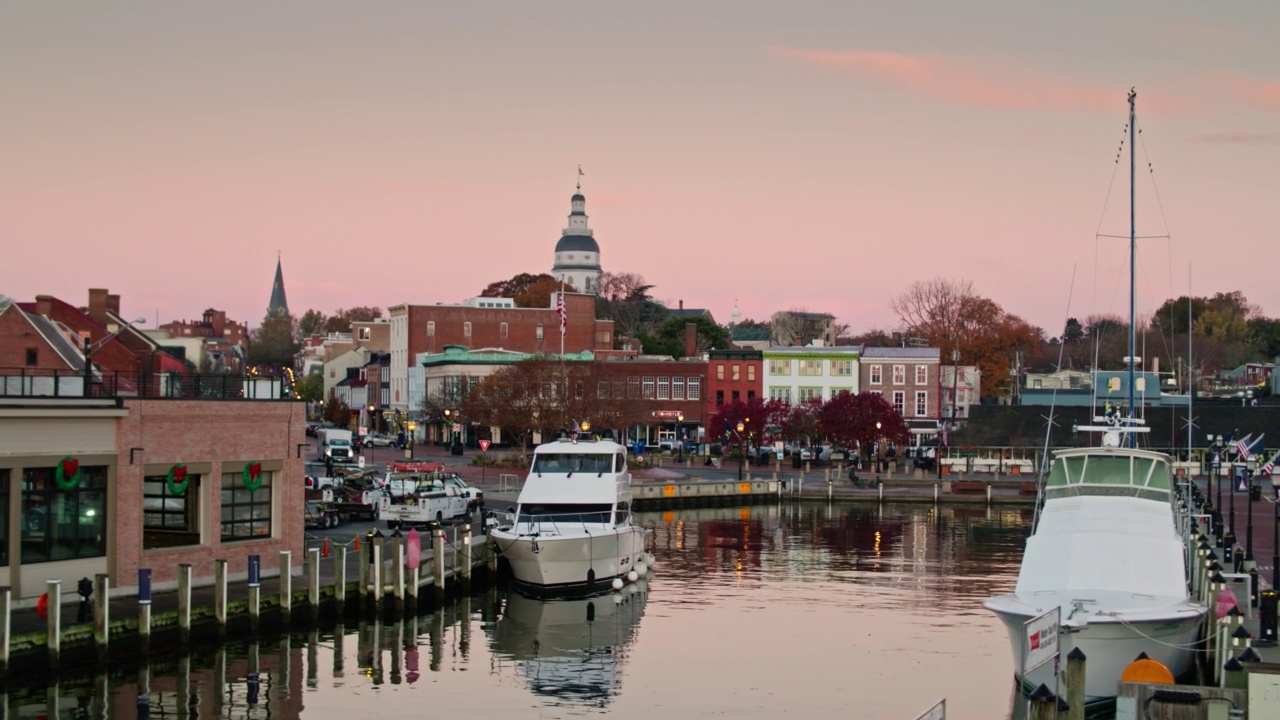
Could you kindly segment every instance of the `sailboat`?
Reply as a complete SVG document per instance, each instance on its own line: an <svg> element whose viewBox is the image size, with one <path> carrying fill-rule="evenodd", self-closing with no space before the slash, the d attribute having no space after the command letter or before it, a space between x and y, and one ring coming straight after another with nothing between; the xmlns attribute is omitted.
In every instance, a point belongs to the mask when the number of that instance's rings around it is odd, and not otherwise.
<svg viewBox="0 0 1280 720"><path fill-rule="evenodd" d="M1101 435L1101 446L1055 451L1042 486L1042 506L1033 532L1027 541L1014 593L989 597L982 605L997 615L1009 633L1017 677L1025 689L1055 688L1056 661L1078 647L1086 656L1085 701L1094 703L1116 697L1123 670L1142 653L1166 666L1175 678L1192 668L1199 630L1208 608L1189 594L1184 542L1176 522L1174 473L1169 455L1136 447L1136 438L1149 430L1135 412L1134 264L1137 240L1133 211L1136 92L1129 91L1130 190L1130 320L1127 406L1095 417L1094 424L1077 429ZM1056 651L1042 646L1056 642Z"/></svg>

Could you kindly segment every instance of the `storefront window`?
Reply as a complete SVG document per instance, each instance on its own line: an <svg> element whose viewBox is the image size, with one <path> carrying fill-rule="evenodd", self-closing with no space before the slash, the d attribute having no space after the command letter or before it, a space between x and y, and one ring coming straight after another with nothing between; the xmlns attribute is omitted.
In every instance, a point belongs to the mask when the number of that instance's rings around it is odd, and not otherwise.
<svg viewBox="0 0 1280 720"><path fill-rule="evenodd" d="M188 475L186 479L187 484L182 493L173 493L165 475L144 477L143 500L143 549L200 544L198 503L201 480L200 475Z"/></svg>
<svg viewBox="0 0 1280 720"><path fill-rule="evenodd" d="M23 471L21 494L22 510L22 543L21 562L33 563L106 556L106 498L107 466L81 467L77 485L65 490L59 487L55 479L55 468L28 468Z"/></svg>
<svg viewBox="0 0 1280 720"><path fill-rule="evenodd" d="M223 475L221 495L221 540L225 542L265 538L271 536L272 504L272 473L264 471L260 474L261 486L251 491L245 487L242 473L228 473Z"/></svg>

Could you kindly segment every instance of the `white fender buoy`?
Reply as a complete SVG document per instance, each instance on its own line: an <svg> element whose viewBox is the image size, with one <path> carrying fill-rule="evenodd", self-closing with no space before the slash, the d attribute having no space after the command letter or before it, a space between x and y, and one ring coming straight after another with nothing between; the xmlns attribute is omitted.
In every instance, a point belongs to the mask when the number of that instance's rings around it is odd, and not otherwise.
<svg viewBox="0 0 1280 720"><path fill-rule="evenodd" d="M645 553L644 558L644 562L649 568L653 568L656 564L656 559L652 553Z"/></svg>
<svg viewBox="0 0 1280 720"><path fill-rule="evenodd" d="M620 592L612 596L614 604L619 606L623 602L623 598Z"/></svg>
<svg viewBox="0 0 1280 720"><path fill-rule="evenodd" d="M643 562L637 562L634 566L634 570L639 576L643 576L647 573L648 569L647 565Z"/></svg>
<svg viewBox="0 0 1280 720"><path fill-rule="evenodd" d="M625 584L621 578L615 578L612 582L612 589L615 591L621 590Z"/></svg>
<svg viewBox="0 0 1280 720"><path fill-rule="evenodd" d="M634 586L637 593L642 594L646 593L648 589L648 581L642 577Z"/></svg>
<svg viewBox="0 0 1280 720"><path fill-rule="evenodd" d="M634 569L628 572L627 577L628 581L633 583L637 581L639 577L638 573Z"/></svg>

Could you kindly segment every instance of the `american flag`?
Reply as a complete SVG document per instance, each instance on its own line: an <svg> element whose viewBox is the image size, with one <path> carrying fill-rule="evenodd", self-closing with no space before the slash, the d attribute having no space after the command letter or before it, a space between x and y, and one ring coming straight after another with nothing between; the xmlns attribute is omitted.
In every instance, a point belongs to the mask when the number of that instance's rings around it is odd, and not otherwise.
<svg viewBox="0 0 1280 720"><path fill-rule="evenodd" d="M1251 445L1251 433L1250 433L1236 443L1236 447L1237 453L1240 459L1247 459L1250 454L1249 449Z"/></svg>
<svg viewBox="0 0 1280 720"><path fill-rule="evenodd" d="M1280 452L1277 452L1270 460L1261 467L1259 473L1271 476L1273 472L1277 459L1280 459Z"/></svg>
<svg viewBox="0 0 1280 720"><path fill-rule="evenodd" d="M560 334L563 336L565 334L567 326L567 313L564 301L564 294L563 291L558 293L557 297L556 310L558 315L559 321Z"/></svg>

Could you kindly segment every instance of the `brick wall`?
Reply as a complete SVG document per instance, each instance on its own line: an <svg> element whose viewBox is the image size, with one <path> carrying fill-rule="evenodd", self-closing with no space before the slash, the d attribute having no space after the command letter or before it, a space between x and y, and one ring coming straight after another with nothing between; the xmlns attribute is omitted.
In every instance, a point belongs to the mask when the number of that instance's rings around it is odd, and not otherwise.
<svg viewBox="0 0 1280 720"><path fill-rule="evenodd" d="M446 345L459 345L473 349L490 347L528 353L559 353L561 348L558 315L554 308L480 308L461 306L430 306L414 305L410 308L409 358L423 352L440 353ZM595 319L595 296L569 293L565 297L567 321L564 348L566 352L609 350L613 349L613 321ZM537 327L542 325L542 339L537 338ZM471 323L470 335L466 334L465 323ZM501 335L503 322L507 325L506 336ZM429 336L429 323L435 323Z"/></svg>
<svg viewBox="0 0 1280 720"><path fill-rule="evenodd" d="M162 588L175 582L178 563L192 563L194 579L203 584L212 581L214 559L227 559L230 574L245 574L248 554L260 554L264 573L271 574L278 568L278 551L292 550L292 564L298 566L304 561L304 459L295 457L297 445L305 442L305 403L293 402L125 400L129 415L120 422L118 437L118 459L114 503L114 553L110 570L114 587L136 587L138 567L151 567L154 585ZM210 465L210 472L202 475L199 498L202 545L144 550L142 522L143 480L147 467L167 467L175 463ZM223 473L240 473L249 460L281 468L273 474L273 507L272 536L267 539L223 543L220 539L220 485ZM134 452L133 464L129 463L132 448L143 448Z"/></svg>
<svg viewBox="0 0 1280 720"><path fill-rule="evenodd" d="M22 310L15 305L9 305L0 315L0 367L5 375L14 375L16 370L27 368L44 371L56 370L70 373L72 368L47 342L44 338L26 318ZM27 349L36 349L36 364L27 366Z"/></svg>

